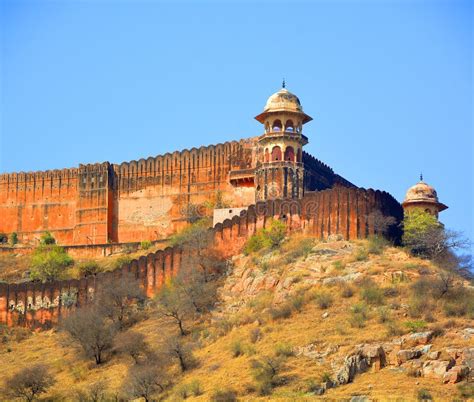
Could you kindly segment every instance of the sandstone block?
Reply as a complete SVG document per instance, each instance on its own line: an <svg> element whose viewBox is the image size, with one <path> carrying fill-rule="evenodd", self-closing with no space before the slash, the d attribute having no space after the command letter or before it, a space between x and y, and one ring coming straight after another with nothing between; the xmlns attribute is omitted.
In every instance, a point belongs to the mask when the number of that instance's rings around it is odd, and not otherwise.
<svg viewBox="0 0 474 402"><path fill-rule="evenodd" d="M397 352L397 362L399 366L409 360L417 358L421 356L421 351L412 349L407 349L409 350L401 350Z"/></svg>
<svg viewBox="0 0 474 402"><path fill-rule="evenodd" d="M437 361L427 361L423 366L422 373L424 377L435 378L443 378L444 375L450 368L454 366L454 361L451 360L449 361L444 360L442 361L435 360Z"/></svg>
<svg viewBox="0 0 474 402"><path fill-rule="evenodd" d="M470 371L468 366L464 365L459 365L461 366L455 366L453 367L443 375L443 383L449 383L453 384L458 382L465 378L469 373Z"/></svg>

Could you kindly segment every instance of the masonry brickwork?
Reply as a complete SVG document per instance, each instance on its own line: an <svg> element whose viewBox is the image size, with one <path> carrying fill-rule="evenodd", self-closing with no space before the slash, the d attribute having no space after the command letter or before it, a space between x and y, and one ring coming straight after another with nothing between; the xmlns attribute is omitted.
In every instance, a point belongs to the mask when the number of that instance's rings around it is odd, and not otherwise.
<svg viewBox="0 0 474 402"><path fill-rule="evenodd" d="M255 202L255 171L258 164L256 152L256 137L244 140L170 153L164 155L118 164L109 163L81 165L77 168L39 172L0 174L0 232L9 234L16 232L21 243L35 245L43 231L50 231L61 245L101 244L164 239L186 224L190 209L215 198L218 192L235 207L246 207ZM305 191L320 190L330 188L336 185L353 186L348 181L334 173L332 169L307 153L303 153Z"/></svg>
<svg viewBox="0 0 474 402"><path fill-rule="evenodd" d="M381 212L384 216L394 216L396 221L389 236L399 237L397 222L401 221L403 214L400 204L388 193L357 188L338 186L332 189L316 192L308 192L302 199L270 200L250 206L238 216L228 219L212 228L215 247L225 259L240 250L247 238L261 228L265 228L272 219L278 219L285 222L288 232L299 231L323 239L336 235L346 239L361 239L377 233L377 227L375 223L375 213ZM44 283L0 284L0 324L47 328L57 323L74 309L91 303L101 286L112 277L119 277L130 273L138 280L148 296L153 296L168 279L176 275L190 250L174 247L169 247L125 264L115 271L103 273L78 280L69 280Z"/></svg>

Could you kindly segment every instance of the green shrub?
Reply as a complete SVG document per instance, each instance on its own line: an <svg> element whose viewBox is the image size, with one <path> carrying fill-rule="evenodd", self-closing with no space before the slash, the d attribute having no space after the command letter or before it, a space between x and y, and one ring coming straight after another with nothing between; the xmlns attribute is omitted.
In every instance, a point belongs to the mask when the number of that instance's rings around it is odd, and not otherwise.
<svg viewBox="0 0 474 402"><path fill-rule="evenodd" d="M261 328L254 328L250 330L250 335L249 333L250 339L250 340L252 343L256 343L258 341L262 338L262 333L260 329Z"/></svg>
<svg viewBox="0 0 474 402"><path fill-rule="evenodd" d="M354 294L354 289L351 285L344 282L341 287L341 296L345 298L349 298L353 296Z"/></svg>
<svg viewBox="0 0 474 402"><path fill-rule="evenodd" d="M314 239L310 238L302 238L298 236L293 238L292 238L287 242L283 243L282 248L282 252L285 253L285 262L288 263L294 262L298 258L302 257L306 258L310 253L314 246Z"/></svg>
<svg viewBox="0 0 474 402"><path fill-rule="evenodd" d="M200 381L196 379L196 380L191 381L190 385L189 383L189 388L192 395L195 396L199 396L203 394L202 386L201 385Z"/></svg>
<svg viewBox="0 0 474 402"><path fill-rule="evenodd" d="M368 253L365 249L361 248L359 248L356 253L354 257L355 261L361 262L362 261L366 261L368 258Z"/></svg>
<svg viewBox="0 0 474 402"><path fill-rule="evenodd" d="M147 250L152 246L152 242L148 240L147 240L140 242L141 249L146 250Z"/></svg>
<svg viewBox="0 0 474 402"><path fill-rule="evenodd" d="M463 382L465 383L458 384L457 388L460 396L467 399L470 398L474 398L474 382Z"/></svg>
<svg viewBox="0 0 474 402"><path fill-rule="evenodd" d="M324 372L321 376L321 380L320 380L322 383L331 382L332 380L331 374L327 372Z"/></svg>
<svg viewBox="0 0 474 402"><path fill-rule="evenodd" d="M365 327L368 316L367 307L364 303L359 303L352 306L350 313L351 311L351 316L349 320L351 326L357 328L361 328Z"/></svg>
<svg viewBox="0 0 474 402"><path fill-rule="evenodd" d="M370 254L374 254L378 255L382 254L384 250L389 244L387 240L383 237L381 236L370 236L369 239L367 251Z"/></svg>
<svg viewBox="0 0 474 402"><path fill-rule="evenodd" d="M98 263L94 261L89 261L79 264L78 269L80 275L84 277L94 275L102 271L102 270Z"/></svg>
<svg viewBox="0 0 474 402"><path fill-rule="evenodd" d="M384 294L383 290L379 288L374 284L366 286L362 289L361 294L361 298L367 303L371 305L383 305L384 303Z"/></svg>
<svg viewBox="0 0 474 402"><path fill-rule="evenodd" d="M378 315L378 319L380 323L385 323L389 321L390 319L390 311L385 307L379 307L377 311Z"/></svg>
<svg viewBox="0 0 474 402"><path fill-rule="evenodd" d="M258 360L251 360L252 374L257 384L256 385L257 392L262 396L271 394L272 391L275 386L278 385L278 375L282 368L283 361L281 357L274 358L272 357L263 357Z"/></svg>
<svg viewBox="0 0 474 402"><path fill-rule="evenodd" d="M399 336L403 334L404 332L399 325L399 324L393 321L390 320L386 322L387 334L388 337Z"/></svg>
<svg viewBox="0 0 474 402"><path fill-rule="evenodd" d="M113 265L113 269L118 269L122 267L123 265L128 264L132 261L132 258L129 256L121 256L115 260Z"/></svg>
<svg viewBox="0 0 474 402"><path fill-rule="evenodd" d="M211 402L233 402L237 401L237 394L235 390L227 388L228 389L221 389L217 390L212 394L211 398Z"/></svg>
<svg viewBox="0 0 474 402"><path fill-rule="evenodd" d="M10 245L13 246L18 243L18 234L15 232L13 232L10 236Z"/></svg>
<svg viewBox="0 0 474 402"><path fill-rule="evenodd" d="M338 260L334 261L333 264L332 264L334 268L341 271L345 269L345 263L341 260Z"/></svg>
<svg viewBox="0 0 474 402"><path fill-rule="evenodd" d="M248 240L244 248L244 254L248 255L254 252L256 252L265 248L276 247L280 245L285 236L286 232L286 227L284 223L278 220L271 220L269 223L267 228L259 229L256 234L252 235Z"/></svg>
<svg viewBox="0 0 474 402"><path fill-rule="evenodd" d="M304 297L301 295L296 295L292 297L291 298L289 301L295 311L301 312L304 302Z"/></svg>
<svg viewBox="0 0 474 402"><path fill-rule="evenodd" d="M282 356L287 357L294 356L293 346L287 343L278 343L275 347L275 355L278 356Z"/></svg>
<svg viewBox="0 0 474 402"><path fill-rule="evenodd" d="M44 282L55 280L60 278L66 268L74 263L74 261L65 251L62 247L52 245L54 246L46 246L40 247L32 254L30 276L34 280L40 280Z"/></svg>
<svg viewBox="0 0 474 402"><path fill-rule="evenodd" d="M47 231L43 233L40 238L40 244L43 245L52 245L56 243L56 241L55 239L49 231Z"/></svg>
<svg viewBox="0 0 474 402"><path fill-rule="evenodd" d="M286 303L279 306L270 308L269 312L273 320L285 319L290 317L292 313L292 309L290 305Z"/></svg>
<svg viewBox="0 0 474 402"><path fill-rule="evenodd" d="M461 317L466 316L471 319L474 318L474 291L468 289L461 286L457 286L450 291L450 294L448 299L444 301L443 308L445 315L449 317Z"/></svg>
<svg viewBox="0 0 474 402"><path fill-rule="evenodd" d="M426 329L427 325L428 324L424 321L420 320L416 321L408 321L403 324L411 331L409 332L418 332L423 330Z"/></svg>
<svg viewBox="0 0 474 402"><path fill-rule="evenodd" d="M13 246L17 244L18 242L18 236L16 232L13 232L10 237L10 242L11 246Z"/></svg>
<svg viewBox="0 0 474 402"><path fill-rule="evenodd" d="M326 309L330 307L333 303L333 297L327 292L323 291L316 293L315 300L317 305L322 309Z"/></svg>
<svg viewBox="0 0 474 402"><path fill-rule="evenodd" d="M419 389L417 392L417 399L421 401L429 400L433 400L433 398L429 391L426 389Z"/></svg>
<svg viewBox="0 0 474 402"><path fill-rule="evenodd" d="M238 357L244 354L244 346L240 340L235 340L237 341L232 342L231 347L231 351L233 358Z"/></svg>

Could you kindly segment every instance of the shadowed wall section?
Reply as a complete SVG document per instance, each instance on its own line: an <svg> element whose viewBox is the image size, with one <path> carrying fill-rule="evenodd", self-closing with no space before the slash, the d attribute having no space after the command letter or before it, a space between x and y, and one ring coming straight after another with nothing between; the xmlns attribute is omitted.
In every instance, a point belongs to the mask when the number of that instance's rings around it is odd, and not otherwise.
<svg viewBox="0 0 474 402"><path fill-rule="evenodd" d="M396 223L387 234L396 241L401 237L397 225L404 215L400 204L388 193L377 191L343 187L317 192L308 192L302 200L277 200L262 202L252 205L240 215L227 220L211 229L214 234L214 245L224 259L240 251L246 240L260 228L266 227L273 218L285 222L288 232L300 231L320 239L335 235L352 240L366 237L378 233L373 214L379 211L385 216L394 216ZM164 249L132 261L117 270L78 280L59 281L48 283L0 284L0 322L9 325L18 325L47 328L53 325L75 308L89 304L100 289L101 284L106 283L108 278L131 274L138 280L148 296L152 297L168 279L176 275L188 250L174 247Z"/></svg>

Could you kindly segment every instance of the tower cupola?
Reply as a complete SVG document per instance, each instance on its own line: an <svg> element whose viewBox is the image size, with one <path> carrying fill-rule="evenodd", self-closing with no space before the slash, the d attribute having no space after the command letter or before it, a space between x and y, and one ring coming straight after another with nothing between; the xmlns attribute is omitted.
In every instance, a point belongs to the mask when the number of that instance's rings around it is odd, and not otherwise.
<svg viewBox="0 0 474 402"><path fill-rule="evenodd" d="M298 97L286 89L284 80L283 87L267 99L263 112L254 118L264 125L264 132L258 139L256 181L256 201L277 198L301 198L303 194L304 167L302 161L302 147L308 143L308 138L302 134L302 126L313 119L305 113Z"/></svg>
<svg viewBox="0 0 474 402"><path fill-rule="evenodd" d="M434 188L423 181L423 176L420 174L420 181L416 184L408 189L402 205L406 214L412 210L417 209L421 209L437 217L440 212L448 208L447 206L439 201L437 193Z"/></svg>

